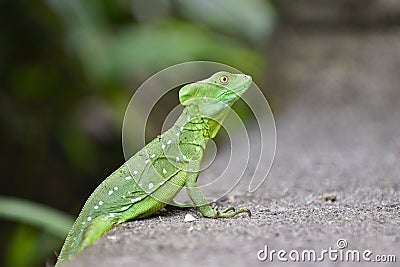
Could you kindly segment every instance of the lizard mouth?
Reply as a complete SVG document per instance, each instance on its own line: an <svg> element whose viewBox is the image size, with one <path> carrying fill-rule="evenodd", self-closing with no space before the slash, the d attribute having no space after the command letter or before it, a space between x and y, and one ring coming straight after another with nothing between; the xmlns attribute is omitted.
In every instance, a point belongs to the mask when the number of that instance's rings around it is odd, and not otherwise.
<svg viewBox="0 0 400 267"><path fill-rule="evenodd" d="M237 91L238 94L240 95L244 93L250 86L252 82L252 80L251 76L247 75L243 75L245 76L245 80L244 81L239 87Z"/></svg>

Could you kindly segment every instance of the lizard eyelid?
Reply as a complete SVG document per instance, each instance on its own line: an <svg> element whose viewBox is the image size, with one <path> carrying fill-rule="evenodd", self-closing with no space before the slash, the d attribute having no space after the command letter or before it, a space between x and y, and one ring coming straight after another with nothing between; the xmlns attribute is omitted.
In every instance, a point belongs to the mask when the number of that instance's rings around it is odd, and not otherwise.
<svg viewBox="0 0 400 267"><path fill-rule="evenodd" d="M228 76L226 75L222 75L219 79L220 83L223 84L228 84L229 80Z"/></svg>

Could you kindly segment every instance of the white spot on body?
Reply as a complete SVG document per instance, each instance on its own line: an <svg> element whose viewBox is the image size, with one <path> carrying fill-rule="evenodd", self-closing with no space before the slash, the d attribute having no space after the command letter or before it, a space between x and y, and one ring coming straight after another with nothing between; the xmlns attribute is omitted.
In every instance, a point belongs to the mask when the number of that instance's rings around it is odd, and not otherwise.
<svg viewBox="0 0 400 267"><path fill-rule="evenodd" d="M168 140L167 143L168 145L172 143L172 140Z"/></svg>
<svg viewBox="0 0 400 267"><path fill-rule="evenodd" d="M121 208L121 211L125 211L125 210L129 209L130 206L125 206Z"/></svg>
<svg viewBox="0 0 400 267"><path fill-rule="evenodd" d="M89 216L87 219L87 221L91 221L92 219L93 218Z"/></svg>
<svg viewBox="0 0 400 267"><path fill-rule="evenodd" d="M109 195L113 194L114 191L110 190L108 193Z"/></svg>
<svg viewBox="0 0 400 267"><path fill-rule="evenodd" d="M114 191L118 190L118 187L114 187Z"/></svg>
<svg viewBox="0 0 400 267"><path fill-rule="evenodd" d="M94 205L94 209L98 210L96 209L100 208L96 205L95 207Z"/></svg>
<svg viewBox="0 0 400 267"><path fill-rule="evenodd" d="M165 149L166 145L164 144L162 144L162 149Z"/></svg>
<svg viewBox="0 0 400 267"><path fill-rule="evenodd" d="M177 131L176 136L179 136L180 134L180 132L178 132Z"/></svg>
<svg viewBox="0 0 400 267"><path fill-rule="evenodd" d="M146 159L145 163L147 163L145 164L149 163L149 159Z"/></svg>
<svg viewBox="0 0 400 267"><path fill-rule="evenodd" d="M132 173L135 175L139 174L138 173L136 170Z"/></svg>
<svg viewBox="0 0 400 267"><path fill-rule="evenodd" d="M134 203L142 199L140 198L142 197L138 197L134 199L131 199L131 202Z"/></svg>
<svg viewBox="0 0 400 267"><path fill-rule="evenodd" d="M152 153L151 158L155 158L155 156L157 155L153 154Z"/></svg>
<svg viewBox="0 0 400 267"><path fill-rule="evenodd" d="M180 161L179 157L176 157L176 162L179 162Z"/></svg>
<svg viewBox="0 0 400 267"><path fill-rule="evenodd" d="M103 205L104 202L103 201L99 201L99 205Z"/></svg>
<svg viewBox="0 0 400 267"><path fill-rule="evenodd" d="M184 155L182 156L183 160L187 160L187 157Z"/></svg>
<svg viewBox="0 0 400 267"><path fill-rule="evenodd" d="M148 186L149 189L152 189L154 187L153 183L149 183Z"/></svg>
<svg viewBox="0 0 400 267"><path fill-rule="evenodd" d="M166 174L167 172L165 168L162 170L163 174Z"/></svg>
<svg viewBox="0 0 400 267"><path fill-rule="evenodd" d="M159 185L163 185L166 181L163 181L159 183Z"/></svg>
<svg viewBox="0 0 400 267"><path fill-rule="evenodd" d="M115 215L114 213L110 213L107 217L106 215L106 219L112 218L116 216Z"/></svg>
<svg viewBox="0 0 400 267"><path fill-rule="evenodd" d="M129 180L133 178L131 176L127 176L125 179L125 180Z"/></svg>
<svg viewBox="0 0 400 267"><path fill-rule="evenodd" d="M190 117L191 118L189 114L187 117L187 121L190 121Z"/></svg>
<svg viewBox="0 0 400 267"><path fill-rule="evenodd" d="M200 147L197 146L196 149L196 151L200 151Z"/></svg>
<svg viewBox="0 0 400 267"><path fill-rule="evenodd" d="M184 129L184 127L182 125L180 128L180 131L183 131Z"/></svg>

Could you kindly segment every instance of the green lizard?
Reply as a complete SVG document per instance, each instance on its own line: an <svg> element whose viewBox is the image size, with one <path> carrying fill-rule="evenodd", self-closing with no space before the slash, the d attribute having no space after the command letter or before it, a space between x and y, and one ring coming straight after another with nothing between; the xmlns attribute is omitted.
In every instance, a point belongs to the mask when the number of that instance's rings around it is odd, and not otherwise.
<svg viewBox="0 0 400 267"><path fill-rule="evenodd" d="M88 199L69 233L61 250L56 266L82 250L112 228L112 226L133 219L138 219L150 216L169 204L175 204L173 199L182 188L186 187L188 195L203 216L210 218L228 218L244 212L251 214L247 207L236 210L231 206L221 211L216 207L212 208L203 195L197 185L197 179L199 175L200 165L207 140L215 137L232 105L249 87L251 83L251 77L243 74L231 74L227 72L218 72L207 79L181 87L179 94L179 99L184 109L172 128L150 142L101 183Z"/></svg>

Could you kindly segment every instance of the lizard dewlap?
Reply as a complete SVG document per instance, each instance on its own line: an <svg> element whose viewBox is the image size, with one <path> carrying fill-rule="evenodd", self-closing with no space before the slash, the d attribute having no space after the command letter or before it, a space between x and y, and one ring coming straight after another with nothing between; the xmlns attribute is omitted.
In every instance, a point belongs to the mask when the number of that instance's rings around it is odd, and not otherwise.
<svg viewBox="0 0 400 267"><path fill-rule="evenodd" d="M172 128L150 142L102 182L91 195L85 204L68 235L60 253L56 266L68 259L92 243L115 225L129 220L147 217L162 209L166 204L171 203L178 192L185 187L190 198L203 216L210 218L228 218L244 212L251 214L247 207L235 210L232 206L220 211L218 207L212 208L203 195L197 185L201 161L208 139L215 137L231 107L249 87L252 81L250 76L242 74L233 74L226 72L218 72L207 79L181 87L179 94L179 99L184 108L182 113Z"/></svg>

